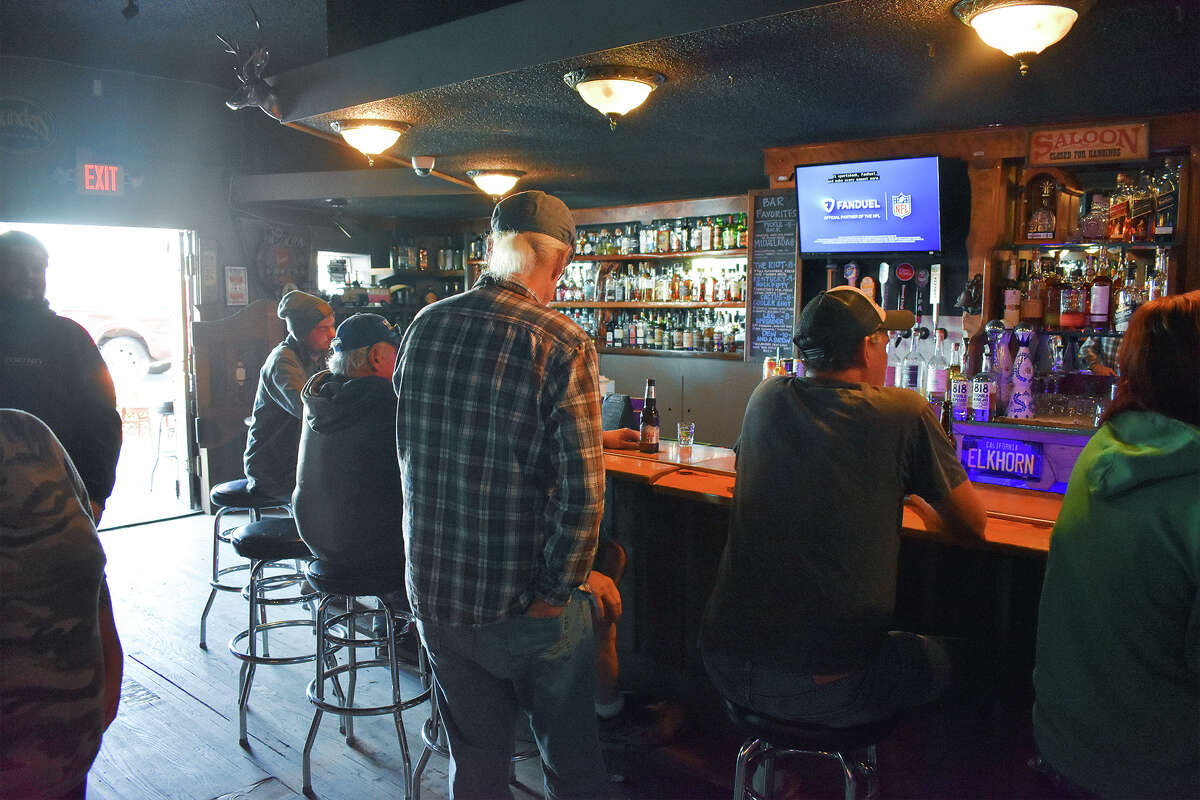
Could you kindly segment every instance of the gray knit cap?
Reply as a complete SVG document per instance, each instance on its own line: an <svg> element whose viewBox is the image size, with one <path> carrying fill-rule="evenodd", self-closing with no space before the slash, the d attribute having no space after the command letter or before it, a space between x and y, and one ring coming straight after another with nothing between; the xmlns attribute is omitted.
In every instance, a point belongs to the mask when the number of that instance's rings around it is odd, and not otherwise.
<svg viewBox="0 0 1200 800"><path fill-rule="evenodd" d="M297 339L304 339L325 317L333 315L333 310L329 303L319 297L297 290L292 290L283 295L278 306L277 316L285 321L289 332Z"/></svg>

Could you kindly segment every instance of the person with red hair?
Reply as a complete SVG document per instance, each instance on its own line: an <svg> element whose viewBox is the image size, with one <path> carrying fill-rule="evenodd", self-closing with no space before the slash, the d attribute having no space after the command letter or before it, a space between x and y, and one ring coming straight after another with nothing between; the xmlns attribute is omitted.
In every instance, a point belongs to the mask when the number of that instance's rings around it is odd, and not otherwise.
<svg viewBox="0 0 1200 800"><path fill-rule="evenodd" d="M1043 770L1072 793L1108 797L1195 797L1200 788L1200 290L1152 301L1136 311L1118 351L1119 376L1115 401L1076 463L1052 537L1040 603L1035 670L1034 730Z"/></svg>

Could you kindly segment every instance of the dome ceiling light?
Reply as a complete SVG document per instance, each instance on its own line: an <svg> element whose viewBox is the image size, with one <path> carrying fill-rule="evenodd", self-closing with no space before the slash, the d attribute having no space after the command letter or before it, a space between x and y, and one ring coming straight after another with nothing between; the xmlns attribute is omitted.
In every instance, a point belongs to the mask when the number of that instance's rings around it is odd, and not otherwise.
<svg viewBox="0 0 1200 800"><path fill-rule="evenodd" d="M1021 76L1029 73L1029 60L1066 36L1080 15L1092 5L1093 0L961 0L953 6L953 12L959 20L973 28L985 43L1004 52L1018 61Z"/></svg>
<svg viewBox="0 0 1200 800"><path fill-rule="evenodd" d="M369 165L374 166L373 156L378 155L393 147L401 135L412 127L409 123L388 120L352 119L331 122L332 129L341 135L346 142L367 156Z"/></svg>
<svg viewBox="0 0 1200 800"><path fill-rule="evenodd" d="M479 170L469 170L467 174L480 190L494 196L501 196L508 193L525 173L519 170L501 169L483 169Z"/></svg>
<svg viewBox="0 0 1200 800"><path fill-rule="evenodd" d="M622 66L592 66L570 72L563 76L564 82L579 93L583 100L608 118L611 127L615 129L617 118L640 106L654 89L662 85L666 78L662 74L641 68Z"/></svg>

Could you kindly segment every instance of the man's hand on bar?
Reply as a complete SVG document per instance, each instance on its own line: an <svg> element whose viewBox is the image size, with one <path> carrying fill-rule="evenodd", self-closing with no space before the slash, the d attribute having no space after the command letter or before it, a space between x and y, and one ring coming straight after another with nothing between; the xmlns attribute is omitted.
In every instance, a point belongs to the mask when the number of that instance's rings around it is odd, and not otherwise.
<svg viewBox="0 0 1200 800"><path fill-rule="evenodd" d="M616 430L608 431L604 431L602 435L603 441L603 447L606 449L637 449L640 437L638 431L628 428L622 428Z"/></svg>
<svg viewBox="0 0 1200 800"><path fill-rule="evenodd" d="M600 572L592 571L589 575L587 583L590 588L593 606L593 614L598 620L614 624L620 619L622 612L622 603L619 591L610 577Z"/></svg>

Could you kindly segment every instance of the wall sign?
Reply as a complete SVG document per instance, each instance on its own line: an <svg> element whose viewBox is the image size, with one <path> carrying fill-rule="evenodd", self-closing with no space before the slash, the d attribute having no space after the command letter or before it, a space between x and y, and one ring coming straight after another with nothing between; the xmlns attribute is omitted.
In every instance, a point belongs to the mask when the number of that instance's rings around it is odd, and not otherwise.
<svg viewBox="0 0 1200 800"><path fill-rule="evenodd" d="M777 349L788 356L792 354L797 292L796 264L797 206L796 193L790 189L782 189L751 194L752 227L750 232L749 301L747 328L746 360L775 354Z"/></svg>
<svg viewBox="0 0 1200 800"><path fill-rule="evenodd" d="M1042 443L1025 441L963 435L960 459L970 478L985 477L1014 479L1027 483L1041 481L1044 458Z"/></svg>
<svg viewBox="0 0 1200 800"><path fill-rule="evenodd" d="M26 99L11 97L0 97L0 149L13 152L24 152L42 149L52 143L55 138L54 114Z"/></svg>
<svg viewBox="0 0 1200 800"><path fill-rule="evenodd" d="M1081 126L1030 131L1028 165L1052 165L1144 160L1148 158L1148 122Z"/></svg>
<svg viewBox="0 0 1200 800"><path fill-rule="evenodd" d="M226 302L227 306L245 306L249 304L248 271L246 267L234 266L225 266Z"/></svg>
<svg viewBox="0 0 1200 800"><path fill-rule="evenodd" d="M88 162L82 162L76 165L76 179L77 193L85 195L97 195L120 196L124 194L125 173L123 166L112 164L104 164Z"/></svg>

